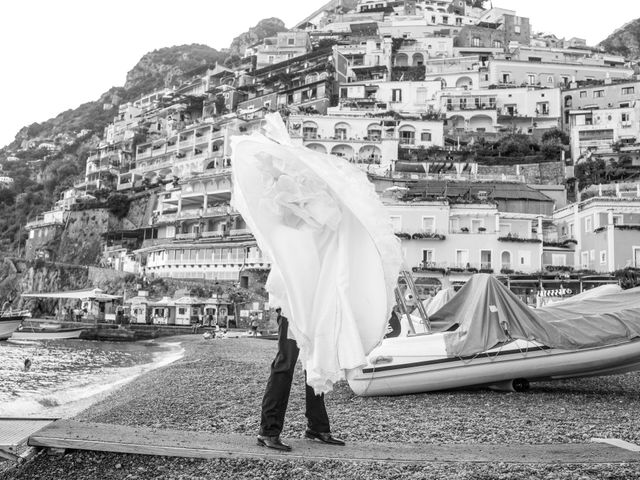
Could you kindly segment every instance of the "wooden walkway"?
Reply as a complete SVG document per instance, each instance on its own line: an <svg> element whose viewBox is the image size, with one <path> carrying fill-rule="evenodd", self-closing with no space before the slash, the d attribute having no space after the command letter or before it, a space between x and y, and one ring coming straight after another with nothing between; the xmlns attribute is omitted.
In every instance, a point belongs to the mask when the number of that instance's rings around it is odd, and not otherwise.
<svg viewBox="0 0 640 480"><path fill-rule="evenodd" d="M30 436L56 420L51 418L30 418L0 417L0 458L18 462L25 459L26 443Z"/></svg>
<svg viewBox="0 0 640 480"><path fill-rule="evenodd" d="M63 449L75 449L137 454L188 457L208 459L245 457L251 458L324 460L372 462L376 461L412 464L462 462L492 463L496 462L515 463L540 463L547 464L566 463L579 464L640 462L640 452L633 450L634 445L623 442L614 444L597 441L585 444L523 445L454 444L446 445L348 442L346 447L337 447L303 439L285 439L293 448L293 452L283 453L257 446L253 436L155 429L146 427L128 427L116 425L78 422L69 420L60 420L33 434L28 441L30 446Z"/></svg>

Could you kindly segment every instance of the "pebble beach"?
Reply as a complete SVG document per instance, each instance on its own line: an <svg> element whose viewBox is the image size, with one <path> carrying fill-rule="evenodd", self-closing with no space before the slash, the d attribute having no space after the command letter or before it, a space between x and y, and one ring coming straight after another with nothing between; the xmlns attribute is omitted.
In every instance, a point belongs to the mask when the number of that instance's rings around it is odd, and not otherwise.
<svg viewBox="0 0 640 480"><path fill-rule="evenodd" d="M533 384L527 393L505 393L482 389L443 392L395 397L356 397L345 382L340 384L325 398L334 433L348 442L383 442L428 444L534 444L587 443L595 437L620 439L640 444L640 373ZM74 418L81 421L193 431L254 435L258 428L260 405L270 363L277 349L276 342L251 338L205 340L199 335L172 338L183 345L186 353L181 360L142 375L99 401ZM32 463L0 472L0 480L79 479L235 479L258 478L289 479L402 479L490 479L619 479L640 478L640 463L614 464L540 464L434 463L415 465L338 461L228 459L206 460L78 451L69 451L59 459L40 454ZM305 429L303 372L298 364L282 438L300 438Z"/></svg>

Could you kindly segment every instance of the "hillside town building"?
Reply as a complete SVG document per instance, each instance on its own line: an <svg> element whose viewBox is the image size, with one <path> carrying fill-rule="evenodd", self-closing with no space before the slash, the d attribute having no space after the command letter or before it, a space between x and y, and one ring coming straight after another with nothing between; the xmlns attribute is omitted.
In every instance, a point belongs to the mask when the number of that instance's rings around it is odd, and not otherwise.
<svg viewBox="0 0 640 480"><path fill-rule="evenodd" d="M609 177L640 173L640 84L627 60L586 45L585 40L535 32L531 20L496 4L484 9L469 0L333 0L290 29L247 46L244 58L196 68L181 85L146 93L135 101L121 105L96 149L88 153L84 178L50 210L27 224L27 254L30 258L54 256L47 243L65 229L69 213L94 193L108 191L126 195L140 211L137 222L125 218L104 234L104 266L149 276L233 282L246 285L253 273L268 271L270 263L231 201L231 137L259 131L265 113L280 112L293 141L315 152L339 156L365 171L382 197L406 259L423 291L466 281L473 272L494 273L531 304L544 286L537 276L552 272L565 272L582 289L581 272L609 274L628 266L640 266L640 187L629 181L623 189L606 186L606 178L585 178L596 160L610 164ZM223 312L224 299L151 299L142 297L131 301L137 320L180 324L208 309ZM39 148L58 149L60 142L44 142ZM595 193L589 184L603 183Z"/></svg>

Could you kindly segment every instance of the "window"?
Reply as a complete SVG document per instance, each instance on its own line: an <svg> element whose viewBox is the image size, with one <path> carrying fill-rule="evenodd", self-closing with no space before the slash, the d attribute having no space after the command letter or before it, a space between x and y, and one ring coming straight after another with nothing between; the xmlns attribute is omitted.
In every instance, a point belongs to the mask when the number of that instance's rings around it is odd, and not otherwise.
<svg viewBox="0 0 640 480"><path fill-rule="evenodd" d="M399 142L402 145L414 145L415 143L415 132L408 130L404 130L399 133L400 137Z"/></svg>
<svg viewBox="0 0 640 480"><path fill-rule="evenodd" d="M289 46L294 45L295 45L295 38L288 38L287 42Z"/></svg>
<svg viewBox="0 0 640 480"><path fill-rule="evenodd" d="M479 228L481 228L485 225L482 219L472 219L471 222L471 232L474 233L479 233Z"/></svg>
<svg viewBox="0 0 640 480"><path fill-rule="evenodd" d="M502 42L499 40L494 40L493 43L493 47L496 48L502 48Z"/></svg>
<svg viewBox="0 0 640 480"><path fill-rule="evenodd" d="M392 89L392 102L401 102L402 100L402 90L400 89Z"/></svg>
<svg viewBox="0 0 640 480"><path fill-rule="evenodd" d="M629 122L630 120L630 114L628 113L622 113L621 116L621 121L624 122Z"/></svg>
<svg viewBox="0 0 640 480"><path fill-rule="evenodd" d="M519 266L523 266L526 267L531 265L531 252L527 251L520 251L518 252L519 262Z"/></svg>
<svg viewBox="0 0 640 480"><path fill-rule="evenodd" d="M569 225L569 234L573 239L574 231L574 225L575 224L571 223Z"/></svg>
<svg viewBox="0 0 640 480"><path fill-rule="evenodd" d="M629 87L623 87L622 90L622 94L625 95L634 94L634 90L635 91L633 86Z"/></svg>
<svg viewBox="0 0 640 480"><path fill-rule="evenodd" d="M402 221L401 216L400 216L392 215L394 216L390 216L390 219L392 226L394 232L400 232L402 228Z"/></svg>
<svg viewBox="0 0 640 480"><path fill-rule="evenodd" d="M623 223L623 215L613 215L613 224L616 225L622 225Z"/></svg>
<svg viewBox="0 0 640 480"><path fill-rule="evenodd" d="M600 264L606 264L607 260L606 259L606 250L601 250L600 253L600 257L599 255L600 260Z"/></svg>
<svg viewBox="0 0 640 480"><path fill-rule="evenodd" d="M587 91L580 91L580 95L579 93L580 98L587 98Z"/></svg>
<svg viewBox="0 0 640 480"><path fill-rule="evenodd" d="M492 267L492 251L490 250L481 250L480 253L480 268L483 269L491 269Z"/></svg>
<svg viewBox="0 0 640 480"><path fill-rule="evenodd" d="M604 90L595 90L593 93L593 97L595 98L599 98L604 97Z"/></svg>
<svg viewBox="0 0 640 480"><path fill-rule="evenodd" d="M521 33L521 29L520 25L515 25L514 27L514 31L516 34L520 34Z"/></svg>
<svg viewBox="0 0 640 480"><path fill-rule="evenodd" d="M549 115L549 103L547 102L540 102L536 104L536 113L539 115Z"/></svg>
<svg viewBox="0 0 640 480"><path fill-rule="evenodd" d="M501 255L501 265L502 269L511 269L511 253L508 251L503 251Z"/></svg>
<svg viewBox="0 0 640 480"><path fill-rule="evenodd" d="M507 236L510 234L511 230L511 224L505 223L500 223L499 227L500 229L500 236Z"/></svg>
<svg viewBox="0 0 640 480"><path fill-rule="evenodd" d="M423 232L428 233L435 233L435 217L429 217L423 216L422 219L422 228Z"/></svg>
<svg viewBox="0 0 640 480"><path fill-rule="evenodd" d="M636 268L640 267L640 247L635 247L634 245L633 250L633 264Z"/></svg>
<svg viewBox="0 0 640 480"><path fill-rule="evenodd" d="M590 261L595 261L595 250L590 250L589 253Z"/></svg>
<svg viewBox="0 0 640 480"><path fill-rule="evenodd" d="M434 250L430 249L423 249L422 254L422 259L424 266L431 266L431 267L435 266L435 259Z"/></svg>
<svg viewBox="0 0 640 480"><path fill-rule="evenodd" d="M271 64L274 62L274 56L270 56L272 55L268 56L268 63Z"/></svg>
<svg viewBox="0 0 640 480"><path fill-rule="evenodd" d="M552 265L555 266L566 266L566 255L562 254L552 254Z"/></svg>
<svg viewBox="0 0 640 480"><path fill-rule="evenodd" d="M503 73L502 76L502 82L505 83L510 83L510 74L508 73Z"/></svg>
<svg viewBox="0 0 640 480"><path fill-rule="evenodd" d="M317 137L317 126L313 126L309 125L311 126L304 126L303 129L303 138L306 139L316 139Z"/></svg>
<svg viewBox="0 0 640 480"><path fill-rule="evenodd" d="M465 268L469 263L469 254L468 250L456 250L455 257L455 262L457 267L461 268Z"/></svg>
<svg viewBox="0 0 640 480"><path fill-rule="evenodd" d="M619 108L628 108L630 107L630 103L628 102L622 102L619 104Z"/></svg>
<svg viewBox="0 0 640 480"><path fill-rule="evenodd" d="M433 24L437 23L437 21L436 16L432 16L431 19L431 20Z"/></svg>
<svg viewBox="0 0 640 480"><path fill-rule="evenodd" d="M585 218L585 232L590 232L593 230L592 217L590 216Z"/></svg>
<svg viewBox="0 0 640 480"><path fill-rule="evenodd" d="M479 47L480 45L480 38L478 37L473 37L471 43L471 45L475 47Z"/></svg>
<svg viewBox="0 0 640 480"><path fill-rule="evenodd" d="M346 140L347 136L347 131L346 127L336 127L334 131L334 138L337 139Z"/></svg>
<svg viewBox="0 0 640 480"><path fill-rule="evenodd" d="M421 135L421 141L424 142L431 142L432 140L432 134L429 132L422 132Z"/></svg>
<svg viewBox="0 0 640 480"><path fill-rule="evenodd" d="M348 96L348 88L342 87L344 88L340 88L340 98L347 98Z"/></svg>
<svg viewBox="0 0 640 480"><path fill-rule="evenodd" d="M444 24L448 24L449 18L448 16L443 16L442 19L442 23Z"/></svg>

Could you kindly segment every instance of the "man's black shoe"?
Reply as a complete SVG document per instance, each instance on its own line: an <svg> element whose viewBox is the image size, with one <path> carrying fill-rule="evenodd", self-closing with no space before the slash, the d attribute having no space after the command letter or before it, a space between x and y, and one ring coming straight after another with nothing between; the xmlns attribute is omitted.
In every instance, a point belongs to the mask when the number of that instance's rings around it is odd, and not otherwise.
<svg viewBox="0 0 640 480"><path fill-rule="evenodd" d="M257 435L257 445L277 450L284 451L291 451L291 446L285 444L281 441L279 436L269 436Z"/></svg>
<svg viewBox="0 0 640 480"><path fill-rule="evenodd" d="M335 438L328 432L317 432L310 429L306 429L305 434L306 439L316 439L324 443L332 445L344 446L345 442L341 439Z"/></svg>

